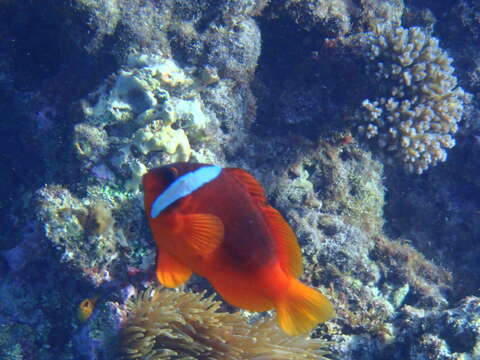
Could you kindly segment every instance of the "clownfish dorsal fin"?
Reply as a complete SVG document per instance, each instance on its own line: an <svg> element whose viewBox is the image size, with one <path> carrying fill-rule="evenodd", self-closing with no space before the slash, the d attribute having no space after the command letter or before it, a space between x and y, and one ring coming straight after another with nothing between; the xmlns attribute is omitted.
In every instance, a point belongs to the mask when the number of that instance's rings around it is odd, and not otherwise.
<svg viewBox="0 0 480 360"><path fill-rule="evenodd" d="M181 215L182 225L182 236L185 240L187 245L199 255L208 255L218 248L223 241L224 237L224 225L220 218L211 214L206 214L199 213L195 214L191 214Z"/></svg>
<svg viewBox="0 0 480 360"><path fill-rule="evenodd" d="M175 258L166 251L157 251L156 266L156 274L157 278L162 285L169 288L173 288L178 286L184 283L188 280L192 273L191 269L181 263Z"/></svg>
<svg viewBox="0 0 480 360"><path fill-rule="evenodd" d="M266 204L266 199L265 192L262 186L251 174L244 170L237 168L228 168L224 170L233 176L243 185L244 185L250 195L257 201L263 204Z"/></svg>
<svg viewBox="0 0 480 360"><path fill-rule="evenodd" d="M288 274L297 278L302 274L303 270L301 251L294 233L290 226L279 212L275 209L269 206L262 206L261 209L269 228L275 240L274 242L277 253L282 269Z"/></svg>

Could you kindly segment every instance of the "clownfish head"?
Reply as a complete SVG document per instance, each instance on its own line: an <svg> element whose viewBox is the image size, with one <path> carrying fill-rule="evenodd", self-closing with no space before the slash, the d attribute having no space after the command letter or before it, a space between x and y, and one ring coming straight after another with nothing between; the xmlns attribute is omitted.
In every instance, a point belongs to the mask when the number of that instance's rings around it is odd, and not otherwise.
<svg viewBox="0 0 480 360"><path fill-rule="evenodd" d="M214 165L202 164L180 163L176 163L153 169L143 176L143 182L145 197L145 208L149 217L153 219L157 217L172 204L181 199L191 194L220 175L222 168Z"/></svg>

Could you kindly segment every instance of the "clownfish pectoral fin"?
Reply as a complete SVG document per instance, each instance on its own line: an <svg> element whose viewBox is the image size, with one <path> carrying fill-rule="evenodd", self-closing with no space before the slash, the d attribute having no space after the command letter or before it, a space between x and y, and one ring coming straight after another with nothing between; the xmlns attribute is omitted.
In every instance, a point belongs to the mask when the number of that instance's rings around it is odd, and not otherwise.
<svg viewBox="0 0 480 360"><path fill-rule="evenodd" d="M262 212L274 239L275 246L281 267L287 274L297 278L302 274L303 270L301 251L294 233L290 226L279 212L275 209L269 206L261 207Z"/></svg>
<svg viewBox="0 0 480 360"><path fill-rule="evenodd" d="M333 307L329 300L322 294L318 291L305 285L296 279L292 279L286 293L276 305L277 316L280 327L289 335L295 335L306 334L312 330L320 323L326 322L335 316L335 312Z"/></svg>
<svg viewBox="0 0 480 360"><path fill-rule="evenodd" d="M266 204L266 198L264 190L260 183L249 173L244 170L237 168L228 168L223 170L227 172L227 173L231 175L239 181L247 190L250 195L258 202L262 204Z"/></svg>
<svg viewBox="0 0 480 360"><path fill-rule="evenodd" d="M162 285L169 288L173 288L178 286L184 283L188 280L192 273L192 271L186 266L181 263L175 258L166 251L157 251L157 259L156 272L157 278Z"/></svg>
<svg viewBox="0 0 480 360"><path fill-rule="evenodd" d="M187 245L198 254L203 256L208 255L218 248L223 241L224 237L224 225L220 218L211 214L189 214L187 215L181 215L182 225L182 236L185 240Z"/></svg>

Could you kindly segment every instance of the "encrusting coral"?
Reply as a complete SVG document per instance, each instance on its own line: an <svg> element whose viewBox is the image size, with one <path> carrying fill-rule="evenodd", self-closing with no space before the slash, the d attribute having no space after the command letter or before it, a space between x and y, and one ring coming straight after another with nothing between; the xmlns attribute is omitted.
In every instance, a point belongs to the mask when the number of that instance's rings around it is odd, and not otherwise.
<svg viewBox="0 0 480 360"><path fill-rule="evenodd" d="M74 149L82 163L83 170L88 170L100 180L111 183L123 178L123 184L127 190L137 191L143 174L150 167L156 166L160 163L189 160L191 153L190 139L197 140L203 137L210 119L204 112L204 105L191 77L171 59L158 55L150 55L132 54L125 69L115 74L96 91L92 93L81 103L82 121L74 126Z"/></svg>
<svg viewBox="0 0 480 360"><path fill-rule="evenodd" d="M375 138L379 147L383 149L388 156L402 161L407 171L420 174L428 168L446 160L447 150L455 146L454 135L457 131L464 109L463 105L465 94L462 88L458 86L457 79L453 74L452 58L440 48L438 39L430 35L417 26L407 29L400 26L384 25L376 25L372 33L367 33L365 40L368 45L367 55L370 61L375 60L375 66L371 70L375 78L381 82L378 87L379 95L371 99L365 99L362 104L366 116L362 116L367 123L358 127L359 132L369 139Z"/></svg>
<svg viewBox="0 0 480 360"><path fill-rule="evenodd" d="M328 342L320 339L311 339L300 336L287 336L277 327L275 319L260 320L251 325L238 313L220 312L221 302L213 300L213 296L204 298L204 293L177 292L158 288L150 288L133 299L127 301L127 317L122 332L122 346L125 359L147 359L156 360L165 359L274 360L326 359Z"/></svg>

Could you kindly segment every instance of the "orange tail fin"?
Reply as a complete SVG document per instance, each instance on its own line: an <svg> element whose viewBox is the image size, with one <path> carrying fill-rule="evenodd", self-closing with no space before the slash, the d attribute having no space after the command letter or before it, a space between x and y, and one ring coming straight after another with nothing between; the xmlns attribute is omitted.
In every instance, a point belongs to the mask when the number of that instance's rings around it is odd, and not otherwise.
<svg viewBox="0 0 480 360"><path fill-rule="evenodd" d="M286 293L276 304L277 315L280 327L289 335L295 335L306 334L312 330L319 323L327 321L335 316L335 312L331 303L325 296L318 291L303 284L293 277Z"/></svg>

